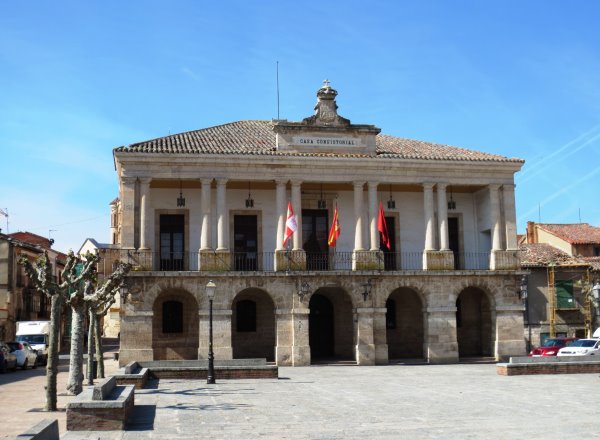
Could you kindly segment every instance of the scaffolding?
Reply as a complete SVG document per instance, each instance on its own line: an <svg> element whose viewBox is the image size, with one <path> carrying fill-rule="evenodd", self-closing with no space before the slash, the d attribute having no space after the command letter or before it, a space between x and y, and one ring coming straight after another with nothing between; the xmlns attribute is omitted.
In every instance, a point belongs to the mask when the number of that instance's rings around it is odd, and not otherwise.
<svg viewBox="0 0 600 440"><path fill-rule="evenodd" d="M576 308L580 310L584 319L584 326L587 337L591 337L593 332L592 325L592 304L590 295L591 289L591 279L590 268L585 268L585 273L578 273L570 279L575 281L575 285L580 287L582 296L582 302L575 302L579 305ZM548 292L550 307L550 316L549 323L550 337L556 337L556 322L557 310L561 307L557 304L555 268L565 268L568 270L585 267L585 265L580 263L558 264L550 263L547 268Z"/></svg>

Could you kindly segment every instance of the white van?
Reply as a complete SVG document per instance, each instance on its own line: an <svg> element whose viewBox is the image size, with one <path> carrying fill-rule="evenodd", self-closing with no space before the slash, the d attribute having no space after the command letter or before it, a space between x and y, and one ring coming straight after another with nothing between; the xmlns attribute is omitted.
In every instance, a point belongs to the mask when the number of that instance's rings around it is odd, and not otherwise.
<svg viewBox="0 0 600 440"><path fill-rule="evenodd" d="M50 321L17 321L16 341L21 342L26 342L30 344L33 349L37 351L38 355L38 364L46 365L48 356L49 333L50 327Z"/></svg>

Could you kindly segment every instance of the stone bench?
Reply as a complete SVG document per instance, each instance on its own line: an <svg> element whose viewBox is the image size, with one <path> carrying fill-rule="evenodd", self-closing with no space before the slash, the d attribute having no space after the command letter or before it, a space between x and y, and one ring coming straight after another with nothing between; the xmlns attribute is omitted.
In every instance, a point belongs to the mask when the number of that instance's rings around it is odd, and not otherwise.
<svg viewBox="0 0 600 440"><path fill-rule="evenodd" d="M519 375L548 374L573 374L600 373L600 359L597 359L593 356L563 356L559 357L551 356L546 357L511 357L508 363L498 363L496 367L497 374L506 376Z"/></svg>
<svg viewBox="0 0 600 440"><path fill-rule="evenodd" d="M16 440L59 440L59 430L58 423L57 419L45 419L40 422L31 428L25 433L19 434L16 438Z"/></svg>
<svg viewBox="0 0 600 440"><path fill-rule="evenodd" d="M149 369L146 367L141 367L138 362L133 361L128 364L124 367L119 370L114 376L117 381L117 385L133 385L137 389L143 389L145 386L149 376Z"/></svg>
<svg viewBox="0 0 600 440"><path fill-rule="evenodd" d="M66 414L68 431L92 431L115 430L123 430L134 406L134 386L130 385L119 386L115 376L103 380L93 387L87 387L68 404Z"/></svg>
<svg viewBox="0 0 600 440"><path fill-rule="evenodd" d="M141 361L136 363L142 368L148 368L150 377L157 379L175 379L179 378L184 379L206 379L208 370L208 360L176 360L168 361ZM214 366L216 379L278 378L278 367L274 365L268 365L265 359L231 359L229 360L215 360Z"/></svg>

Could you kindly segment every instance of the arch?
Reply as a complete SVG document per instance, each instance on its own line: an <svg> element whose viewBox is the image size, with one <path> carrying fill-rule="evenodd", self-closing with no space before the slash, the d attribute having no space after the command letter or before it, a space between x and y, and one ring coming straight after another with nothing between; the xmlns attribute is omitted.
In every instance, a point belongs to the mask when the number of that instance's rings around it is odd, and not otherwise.
<svg viewBox="0 0 600 440"><path fill-rule="evenodd" d="M321 361L334 359L339 360L349 360L355 358L354 343L354 336L355 332L351 297L342 288L319 288L312 294L309 301L309 342L312 361Z"/></svg>
<svg viewBox="0 0 600 440"><path fill-rule="evenodd" d="M425 329L423 313L423 302L419 293L412 289L404 287L393 290L386 301L386 335L388 347L388 359L422 359L424 355L424 349Z"/></svg>
<svg viewBox="0 0 600 440"><path fill-rule="evenodd" d="M492 356L494 352L493 325L493 316L490 296L483 290L477 287L467 287L461 291L456 300L456 326L459 357L467 357Z"/></svg>
<svg viewBox="0 0 600 440"><path fill-rule="evenodd" d="M199 336L198 304L194 296L183 290L174 289L162 292L156 298L153 304L152 345L154 360L197 359Z"/></svg>
<svg viewBox="0 0 600 440"><path fill-rule="evenodd" d="M276 332L275 311L274 303L270 295L261 289L249 288L238 293L232 302L232 350L234 359L251 358L263 358L272 363L275 358Z"/></svg>

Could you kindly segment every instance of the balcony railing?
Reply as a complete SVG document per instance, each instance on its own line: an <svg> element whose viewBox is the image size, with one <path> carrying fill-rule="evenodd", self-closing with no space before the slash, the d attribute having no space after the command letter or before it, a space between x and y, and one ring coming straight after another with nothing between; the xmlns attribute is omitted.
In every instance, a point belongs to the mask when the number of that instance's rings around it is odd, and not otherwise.
<svg viewBox="0 0 600 440"><path fill-rule="evenodd" d="M129 251L126 258L137 270L154 271L196 271L201 270L198 252L181 252L171 253L147 251ZM362 267L354 263L357 257L354 252L306 253L306 265L300 265L294 260L295 256L293 252L284 254L282 261L280 256L281 271L352 271L354 267ZM232 271L245 272L274 272L277 253L273 252L231 252L226 254L216 253L211 255L221 268ZM383 271L418 271L423 270L423 252L386 252L379 255L380 260L374 261L375 265L369 266L371 271L374 268ZM454 258L454 270L489 270L490 252L469 253L455 253Z"/></svg>

